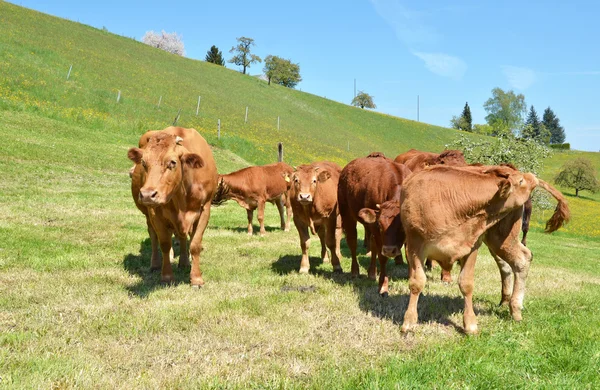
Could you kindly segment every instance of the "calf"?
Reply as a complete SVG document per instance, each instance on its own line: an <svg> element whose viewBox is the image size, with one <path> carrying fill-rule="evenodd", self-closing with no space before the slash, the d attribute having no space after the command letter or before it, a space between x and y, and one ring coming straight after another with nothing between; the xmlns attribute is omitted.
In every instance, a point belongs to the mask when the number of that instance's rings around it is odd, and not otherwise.
<svg viewBox="0 0 600 390"><path fill-rule="evenodd" d="M310 243L309 228L312 234L318 234L321 244L321 256L324 262L328 262L327 247L331 252L331 262L335 272L341 272L340 258L341 222L337 202L337 189L341 168L336 164L324 161L307 165L297 166L291 177L290 201L293 212L293 220L299 234L302 255L299 273L308 273L310 267L308 253Z"/></svg>
<svg viewBox="0 0 600 390"><path fill-rule="evenodd" d="M258 208L258 219L260 226L260 235L264 236L266 232L264 225L264 210L266 202L274 203L278 208L282 230L289 231L289 224L291 209L288 193L289 187L289 178L292 174L293 168L282 162L261 166L252 166L224 175L219 175L219 186L225 186L227 191L218 191L218 195L213 202L218 203L232 198L247 211L248 225L248 235L253 235L253 229L252 223L254 210ZM284 206L287 211L287 219L284 219Z"/></svg>
<svg viewBox="0 0 600 390"><path fill-rule="evenodd" d="M392 257L400 255L400 249L404 241L404 233L398 220L394 221L384 221L379 218L379 205L388 200L399 199L402 183L410 174L410 170L404 166L382 156L376 156L371 157L359 158L352 161L342 170L338 187L338 200L342 221L342 225L352 257L352 265L351 272L353 277L359 276L359 268L356 255L357 243L357 222L361 222L364 226L371 241L371 262L368 272L369 278L374 280L376 276L376 258L379 258L380 266L379 293L385 297L388 293L388 279L386 275L386 269L387 257ZM386 241L384 246L384 236Z"/></svg>
<svg viewBox="0 0 600 390"><path fill-rule="evenodd" d="M189 249L192 259L190 277L191 285L197 287L204 285L200 265L200 253L202 249L202 238L210 217L211 200L217 186L217 170L210 148L204 139L196 130L177 127L170 127L160 131L152 131L143 135L138 144L142 147L129 149L128 156L135 164L132 174L132 194L136 205L146 216L148 229L153 249L151 269L161 268L161 282L170 283L174 279L170 261L172 234L179 238L181 251L179 263L180 267L190 266L187 244L187 236L191 237ZM162 264L159 263L157 252L158 244L162 253Z"/></svg>
<svg viewBox="0 0 600 390"><path fill-rule="evenodd" d="M532 257L530 250L519 242L518 237L524 203L528 200L534 188L538 185L551 193L558 201L557 209L545 227L547 232L556 231L569 217L569 209L562 194L545 182L528 173L522 173L508 166L449 167L434 166L412 175L404 184L401 200L401 220L406 233L406 247L410 273L409 281L410 293L409 304L404 317L402 331L407 331L418 322L417 302L426 280L423 265L424 260L431 255L445 269L450 269L455 261L462 265L458 283L461 291L465 298L464 329L466 333L477 333L477 323L472 302L474 268L478 249L483 241L487 244L500 269L503 285L503 301L510 299L510 308L513 319L520 320L526 279ZM511 294L510 278L511 270L514 277Z"/></svg>

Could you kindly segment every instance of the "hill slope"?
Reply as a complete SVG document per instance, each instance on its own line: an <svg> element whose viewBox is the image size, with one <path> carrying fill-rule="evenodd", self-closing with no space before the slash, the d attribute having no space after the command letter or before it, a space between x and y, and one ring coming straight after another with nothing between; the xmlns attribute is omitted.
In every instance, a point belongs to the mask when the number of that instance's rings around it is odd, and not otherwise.
<svg viewBox="0 0 600 390"><path fill-rule="evenodd" d="M276 156L276 142L284 142L286 160L294 164L326 158L342 163L375 150L394 156L413 147L428 150L440 150L457 135L456 131L363 110L306 93L274 85L223 67L170 54L135 41L87 26L1 2L0 19L4 32L0 37L0 67L5 75L0 80L0 108L38 111L50 117L77 123L95 129L117 131L131 144L141 132L149 128L162 128L172 123L179 109L181 113L178 125L197 128L212 144L216 143L217 119L221 120L221 145L255 164L271 162ZM249 106L249 123L244 123L245 108ZM195 116L199 96L201 96L199 115ZM121 101L117 103L117 92L121 90ZM277 132L277 117L280 117L280 130ZM71 65L72 69L68 82L66 78ZM156 106L162 95L160 110Z"/></svg>

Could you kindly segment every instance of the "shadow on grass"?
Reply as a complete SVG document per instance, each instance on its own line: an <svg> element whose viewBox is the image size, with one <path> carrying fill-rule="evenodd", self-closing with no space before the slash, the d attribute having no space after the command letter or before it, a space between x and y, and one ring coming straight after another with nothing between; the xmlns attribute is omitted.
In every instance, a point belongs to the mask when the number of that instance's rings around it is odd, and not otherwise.
<svg viewBox="0 0 600 390"><path fill-rule="evenodd" d="M563 192L563 195L568 198L577 199L587 200L591 201L596 202L597 200L591 197L579 194L577 197L574 193Z"/></svg>
<svg viewBox="0 0 600 390"><path fill-rule="evenodd" d="M239 226L240 227L223 226L216 226L212 227L212 228L220 230L227 230L238 233L247 233L247 225L243 227ZM284 230L279 227L269 226L265 226L265 231L268 233L276 231L282 231ZM253 236L258 236L260 233L260 226L258 225L254 226L253 224Z"/></svg>
<svg viewBox="0 0 600 390"><path fill-rule="evenodd" d="M310 257L310 274L331 280L340 285L351 285L357 298L360 309L376 317L391 321L398 326L402 326L404 314L408 306L409 294L393 295L383 298L379 295L378 282L369 279L362 268L359 278L353 278L348 271L341 273L336 273L328 270L324 270L319 267L322 263L320 257ZM452 296L428 294L426 288L419 298L418 309L419 323L431 322L447 326L451 326L460 333L464 332L462 321L458 324L453 321L452 316L463 311L464 307L464 298L460 296ZM301 255L284 255L272 264L272 270L279 275L286 275L298 271L301 258ZM408 279L408 269L407 264L395 265L393 259L388 259L387 273L390 280ZM370 263L370 257L358 255L358 259L362 267L368 267ZM493 308L481 308L476 311L476 315L486 315L494 312ZM439 268L434 268L432 276L434 279L438 274ZM448 288L458 288L455 284Z"/></svg>
<svg viewBox="0 0 600 390"><path fill-rule="evenodd" d="M151 252L151 243L149 237L140 243L140 250L138 254L131 253L126 255L123 260L123 267L132 275L137 276L141 279L133 285L126 287L130 294L141 298L145 298L155 290L167 287L160 282L160 270L154 271L150 271ZM180 268L176 263L172 265L175 281L172 286L184 283L189 283L189 279L190 267ZM179 253L179 243L175 240L173 244L174 253L176 260Z"/></svg>

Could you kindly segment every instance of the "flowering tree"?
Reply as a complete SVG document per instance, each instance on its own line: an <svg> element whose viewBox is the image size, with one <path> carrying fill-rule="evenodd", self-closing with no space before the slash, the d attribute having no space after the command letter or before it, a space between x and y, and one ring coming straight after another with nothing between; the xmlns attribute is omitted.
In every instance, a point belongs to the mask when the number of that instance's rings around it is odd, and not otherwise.
<svg viewBox="0 0 600 390"><path fill-rule="evenodd" d="M146 44L166 51L177 55L184 56L185 52L183 42L180 36L176 32L170 33L166 33L163 29L160 34L153 31L147 31L141 41Z"/></svg>

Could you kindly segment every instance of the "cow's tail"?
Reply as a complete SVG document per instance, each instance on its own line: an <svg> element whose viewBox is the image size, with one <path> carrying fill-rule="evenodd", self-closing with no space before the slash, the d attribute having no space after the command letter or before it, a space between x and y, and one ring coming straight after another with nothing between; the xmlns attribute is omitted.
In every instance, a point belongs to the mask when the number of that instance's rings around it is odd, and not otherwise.
<svg viewBox="0 0 600 390"><path fill-rule="evenodd" d="M567 204L566 200L562 193L553 187L548 183L538 178L539 182L539 185L551 194L558 202L555 210L553 215L547 222L545 231L548 233L554 232L564 225L570 218L570 211Z"/></svg>
<svg viewBox="0 0 600 390"><path fill-rule="evenodd" d="M219 206L226 202L229 198L229 193L230 189L228 185L225 183L223 178L219 176L219 180L216 192L215 193L211 202L211 205L215 206Z"/></svg>

